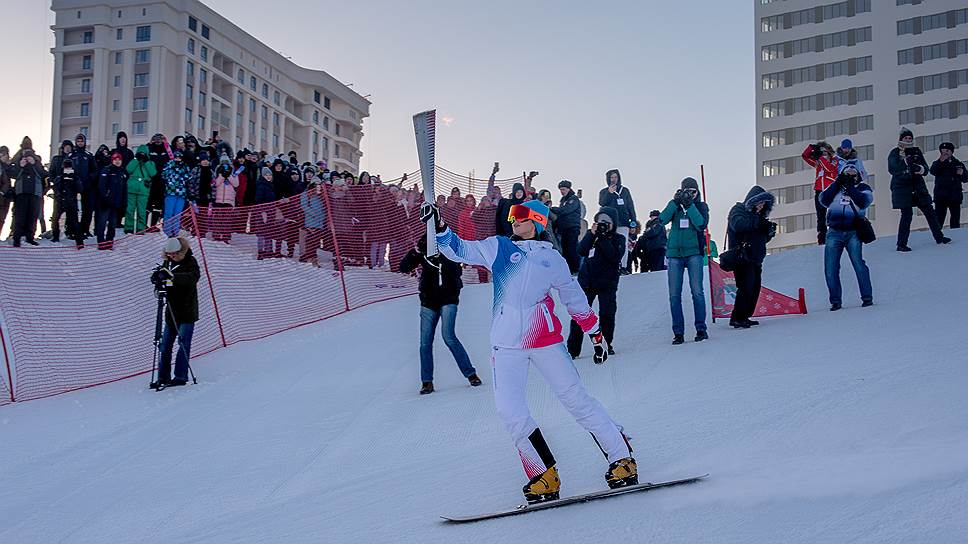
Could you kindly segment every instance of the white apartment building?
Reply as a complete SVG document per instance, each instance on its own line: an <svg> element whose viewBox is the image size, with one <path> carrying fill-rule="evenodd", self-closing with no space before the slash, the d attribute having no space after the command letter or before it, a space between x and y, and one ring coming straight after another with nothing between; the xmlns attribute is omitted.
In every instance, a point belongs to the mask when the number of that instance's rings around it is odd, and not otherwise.
<svg viewBox="0 0 968 544"><path fill-rule="evenodd" d="M325 72L300 67L197 0L52 0L55 22L52 134L51 145L54 154L62 141L84 132L93 146L104 142L113 147L117 131L125 130L132 145L144 144L155 132L171 137L188 132L205 141L215 131L236 150L246 148L274 153L296 150L299 160L325 160L330 168L358 172L363 119L369 115L370 102Z"/></svg>
<svg viewBox="0 0 968 544"><path fill-rule="evenodd" d="M962 159L968 157L968 7L963 0L755 0L756 105L758 182L778 198L772 217L779 225L779 234L770 245L771 250L816 244L816 218L814 204L814 170L800 159L805 146L824 139L836 149L844 138L851 138L871 177L876 199L868 214L879 236L896 235L899 212L892 209L887 158L897 142L901 125L911 129L929 164L938 157L938 145L945 140L953 143ZM918 212L912 228L926 228L926 223ZM928 175L929 191L934 180Z"/></svg>

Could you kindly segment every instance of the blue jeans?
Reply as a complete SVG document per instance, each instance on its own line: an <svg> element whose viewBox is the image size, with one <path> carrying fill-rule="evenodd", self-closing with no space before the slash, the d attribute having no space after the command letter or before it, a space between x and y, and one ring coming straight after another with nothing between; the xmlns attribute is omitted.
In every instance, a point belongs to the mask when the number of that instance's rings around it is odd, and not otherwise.
<svg viewBox="0 0 968 544"><path fill-rule="evenodd" d="M458 307L456 304L449 304L436 310L421 306L420 350L421 370L421 381L433 381L433 342L438 321L443 317L442 336L445 344L450 350L455 359L460 370L465 378L476 373L467 353L455 333L455 326Z"/></svg>
<svg viewBox="0 0 968 544"><path fill-rule="evenodd" d="M855 231L843 231L832 229L828 229L825 245L824 258L824 270L831 304L842 304L842 291L840 277L841 257L845 248L857 278L862 301L873 301L870 272L862 255L863 244L857 236Z"/></svg>
<svg viewBox="0 0 968 544"><path fill-rule="evenodd" d="M166 322L161 342L161 360L159 364L158 375L159 380L168 381L171 375L171 363L173 346L177 336L179 343L179 348L176 358L174 379L183 380L188 380L188 371L191 343L195 323L185 323L178 326L176 333L167 321Z"/></svg>
<svg viewBox="0 0 968 544"><path fill-rule="evenodd" d="M163 231L170 237L177 236L180 229L180 214L184 211L185 205L185 201L184 197L170 195L166 195L164 203L164 220Z"/></svg>
<svg viewBox="0 0 968 544"><path fill-rule="evenodd" d="M703 255L694 255L693 256L678 258L672 257L668 258L668 276L669 294L673 325L673 334L683 336L685 328L682 301L683 273L688 270L688 275L693 304L695 321L695 328L697 332L707 330L706 319L706 304L703 287Z"/></svg>

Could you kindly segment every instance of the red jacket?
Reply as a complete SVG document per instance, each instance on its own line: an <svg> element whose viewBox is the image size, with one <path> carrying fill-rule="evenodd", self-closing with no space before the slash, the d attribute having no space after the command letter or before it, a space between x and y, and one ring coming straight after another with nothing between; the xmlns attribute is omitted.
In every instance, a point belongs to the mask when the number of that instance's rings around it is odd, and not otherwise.
<svg viewBox="0 0 968 544"><path fill-rule="evenodd" d="M815 191L823 191L835 182L838 176L838 166L836 158L833 161L822 155L818 160L811 158L812 145L808 145L801 155L802 159L809 165L815 167L815 182L814 187Z"/></svg>

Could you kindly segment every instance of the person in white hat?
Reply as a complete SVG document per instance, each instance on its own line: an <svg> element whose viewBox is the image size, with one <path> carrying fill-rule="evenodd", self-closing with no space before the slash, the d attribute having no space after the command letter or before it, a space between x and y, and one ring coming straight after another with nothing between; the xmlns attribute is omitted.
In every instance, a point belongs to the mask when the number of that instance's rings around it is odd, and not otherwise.
<svg viewBox="0 0 968 544"><path fill-rule="evenodd" d="M190 351L194 327L198 319L198 305L197 284L200 278L200 269L188 243L183 237L168 238L163 249L164 262L159 270L165 275L167 306L165 310L165 325L160 348L160 358L157 381L151 383L150 387L154 389L185 385L188 381ZM177 337L179 348L177 353L173 379L171 372L172 351Z"/></svg>

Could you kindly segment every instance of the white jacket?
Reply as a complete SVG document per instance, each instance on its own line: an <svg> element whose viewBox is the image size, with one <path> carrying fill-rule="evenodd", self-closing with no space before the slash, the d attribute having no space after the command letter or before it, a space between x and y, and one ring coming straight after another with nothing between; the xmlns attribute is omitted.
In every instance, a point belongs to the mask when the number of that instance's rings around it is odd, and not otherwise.
<svg viewBox="0 0 968 544"><path fill-rule="evenodd" d="M493 274L493 289L492 322L490 340L493 347L524 349L546 347L563 341L561 323L555 314L555 306L549 291L554 288L571 316L586 333L598 331L598 320L577 280L571 276L567 263L549 242L531 240L515 241L499 236L493 236L481 241L463 241L449 229L437 234L438 247L442 254L452 261L487 267Z"/></svg>

